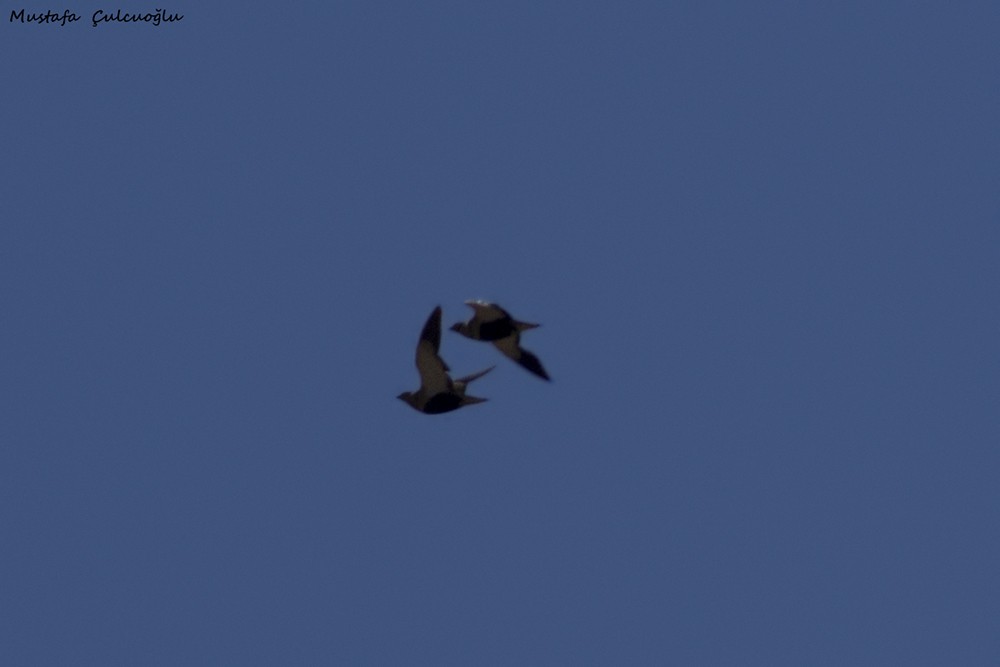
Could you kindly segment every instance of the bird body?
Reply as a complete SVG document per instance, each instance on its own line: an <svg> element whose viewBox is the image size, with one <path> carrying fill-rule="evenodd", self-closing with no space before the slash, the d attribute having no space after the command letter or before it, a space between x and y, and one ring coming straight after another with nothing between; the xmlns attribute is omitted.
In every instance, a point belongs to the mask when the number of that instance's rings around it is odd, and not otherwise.
<svg viewBox="0 0 1000 667"><path fill-rule="evenodd" d="M472 300L464 302L474 310L474 316L468 321L454 324L451 330L471 339L490 342L504 354L526 369L539 377L550 381L550 378L537 356L520 346L520 332L539 327L541 325L516 320L506 310L495 304L479 300Z"/></svg>
<svg viewBox="0 0 1000 667"><path fill-rule="evenodd" d="M464 406L483 402L488 399L466 395L466 388L469 383L491 371L494 367L454 380L447 374L450 370L439 354L441 334L441 309L439 305L430 315L421 332L416 351L416 364L421 380L421 387L415 392L403 392L397 397L419 411L428 414L439 414L449 412Z"/></svg>

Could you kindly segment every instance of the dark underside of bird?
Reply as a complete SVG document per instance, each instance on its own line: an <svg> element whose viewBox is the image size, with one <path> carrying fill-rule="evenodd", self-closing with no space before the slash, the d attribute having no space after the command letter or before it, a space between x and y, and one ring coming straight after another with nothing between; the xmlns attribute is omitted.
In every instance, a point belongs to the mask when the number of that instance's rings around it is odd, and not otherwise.
<svg viewBox="0 0 1000 667"><path fill-rule="evenodd" d="M520 321L514 318L505 310L496 304L478 300L465 302L475 311L473 317L467 321L454 324L450 329L468 338L491 343L505 355L533 374L550 382L550 377L537 356L520 345L521 332L540 327L539 324Z"/></svg>
<svg viewBox="0 0 1000 667"><path fill-rule="evenodd" d="M449 368L439 354L441 335L441 309L438 305L428 318L421 332L416 349L415 362L422 383L416 392L404 392L396 396L416 410L428 414L440 414L453 411L464 406L484 402L488 399L466 395L467 385L490 371L493 367L454 380L448 375Z"/></svg>

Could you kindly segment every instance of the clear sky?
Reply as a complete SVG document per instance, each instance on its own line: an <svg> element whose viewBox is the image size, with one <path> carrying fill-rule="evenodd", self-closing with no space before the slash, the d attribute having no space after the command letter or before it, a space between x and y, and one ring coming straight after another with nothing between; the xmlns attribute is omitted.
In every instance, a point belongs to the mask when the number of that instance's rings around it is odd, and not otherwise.
<svg viewBox="0 0 1000 667"><path fill-rule="evenodd" d="M997 2L474 2L182 3L161 8L185 17L171 24L90 22L99 5L71 1L80 21L66 25L10 23L7 2L0 25L3 84L0 154L0 648L5 666L92 665L995 665L1000 658L1000 48ZM419 385L413 355L423 320L441 304L445 326L468 316L465 299L487 298L541 327L523 336L554 378L548 385L481 344L444 330L441 354L458 375L499 364L473 386L488 402L436 417L419 414L394 397Z"/></svg>

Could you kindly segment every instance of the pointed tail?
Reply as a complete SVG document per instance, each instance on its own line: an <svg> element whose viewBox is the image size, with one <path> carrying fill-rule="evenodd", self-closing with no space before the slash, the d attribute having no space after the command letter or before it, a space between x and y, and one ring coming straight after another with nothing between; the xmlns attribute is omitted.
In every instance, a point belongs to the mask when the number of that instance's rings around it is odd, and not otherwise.
<svg viewBox="0 0 1000 667"><path fill-rule="evenodd" d="M461 404L462 406L476 404L488 401L488 399L473 396L463 395Z"/></svg>

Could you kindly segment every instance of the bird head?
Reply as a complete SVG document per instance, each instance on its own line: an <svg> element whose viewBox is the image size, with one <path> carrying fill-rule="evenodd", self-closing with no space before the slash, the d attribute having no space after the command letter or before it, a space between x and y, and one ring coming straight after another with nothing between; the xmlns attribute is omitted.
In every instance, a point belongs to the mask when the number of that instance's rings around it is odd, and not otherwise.
<svg viewBox="0 0 1000 667"><path fill-rule="evenodd" d="M417 394L413 392L404 392L396 397L406 403L415 409L420 410L419 404L419 400Z"/></svg>

